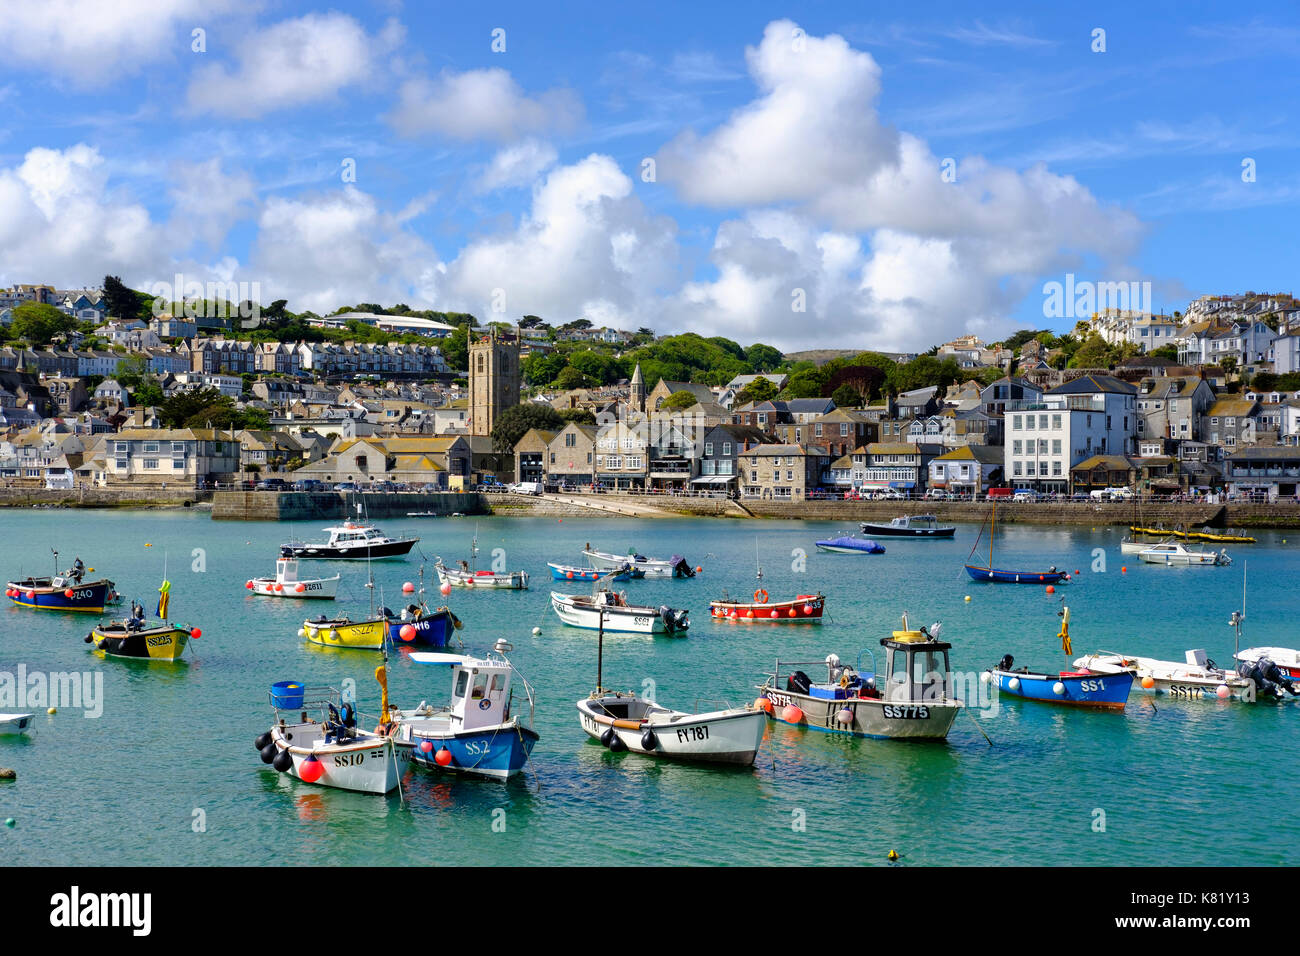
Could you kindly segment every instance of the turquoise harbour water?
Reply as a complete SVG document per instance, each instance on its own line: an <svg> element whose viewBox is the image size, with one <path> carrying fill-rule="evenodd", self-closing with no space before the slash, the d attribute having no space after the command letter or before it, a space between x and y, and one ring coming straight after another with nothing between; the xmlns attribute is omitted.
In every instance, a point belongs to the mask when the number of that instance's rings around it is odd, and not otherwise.
<svg viewBox="0 0 1300 956"><path fill-rule="evenodd" d="M376 653L316 648L295 635L306 614L366 612L365 563L316 563L325 574L343 573L338 602L256 599L243 589L248 577L273 574L277 545L291 536L321 538L320 524L215 523L203 512L0 511L0 574L49 573L54 546L64 567L77 555L153 611L166 553L174 621L203 628L181 665L100 659L82 641L96 617L0 608L0 670L102 672L104 714L92 720L71 709L40 718L32 739L0 738L0 765L18 770L18 782L0 782L0 817L15 817L16 827L0 829L0 860L17 865L298 865L883 864L893 848L907 865L1268 865L1285 863L1296 838L1295 785L1287 782L1300 737L1300 704L1149 703L1136 689L1124 714L1087 713L1004 699L993 719L961 717L946 744L858 740L771 724L752 770L716 769L609 753L580 730L574 706L595 684L596 634L562 627L550 608L547 560L581 563L582 545L665 557L677 551L705 570L693 580L628 582L630 598L692 609L687 639L610 636L605 643L605 685L639 690L649 678L661 703L684 710L712 701L747 702L776 657L818 661L831 651L852 662L909 614L913 627L942 620L956 670L979 671L1011 652L1019 664L1058 669L1066 664L1057 641L1059 598L1068 597L1076 656L1097 648L1178 659L1195 646L1226 666L1234 643L1228 615L1241 604L1243 563L1249 563L1246 643L1296 646L1294 582L1300 569L1300 534L1260 533L1260 544L1235 548L1228 568L1166 569L1120 557L1120 529L1010 527L996 535L998 564L1083 571L1053 597L1037 586L976 585L961 570L979 528L963 524L953 542L887 541L883 557L817 554L813 540L849 529L848 523L522 518L405 519L380 522L387 532L417 532L428 557L465 558L477 526L482 567L503 547L507 565L533 575L528 592L455 592L446 600L467 625L459 634L471 651L483 652L500 636L514 643L513 661L538 689L537 744L530 772L505 785L411 770L402 781L406 801L321 788L284 777L260 761L252 742L271 722L266 689L277 679L335 685L354 677L363 710L377 711ZM708 599L754 592L756 558L772 598L823 590L830 619L819 628L715 624L708 616ZM447 700L446 677L397 656L390 665L390 693L403 706ZM372 565L386 604L399 608L401 582L417 580L418 560ZM193 571L194 549L202 549L207 570ZM1092 571L1101 548L1107 570Z"/></svg>

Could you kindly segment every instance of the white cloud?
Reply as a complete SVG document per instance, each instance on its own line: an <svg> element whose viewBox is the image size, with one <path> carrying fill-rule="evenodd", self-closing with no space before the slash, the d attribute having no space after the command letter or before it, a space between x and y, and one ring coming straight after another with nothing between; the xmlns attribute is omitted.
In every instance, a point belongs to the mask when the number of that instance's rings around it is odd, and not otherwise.
<svg viewBox="0 0 1300 956"><path fill-rule="evenodd" d="M167 192L173 204L169 229L172 251L177 252L188 249L194 242L200 241L213 251L219 248L234 223L255 214L258 201L256 182L247 174L241 171L226 173L218 157L200 162L177 161L170 170L171 183Z"/></svg>
<svg viewBox="0 0 1300 956"><path fill-rule="evenodd" d="M718 321L739 338L771 340L778 344L860 345L919 350L966 331L998 335L1008 314L1040 278L1092 257L1116 273L1135 250L1142 228L1134 215L1103 205L1072 177L1053 174L1041 163L1020 172L969 156L956 165L956 181L944 181L942 161L921 138L882 126L875 110L881 74L871 55L852 49L841 37L800 37L790 20L770 23L759 46L747 51L748 66L761 95L704 136L683 133L659 153L659 174L689 202L723 208L781 206L779 218L756 209L720 226L711 255L718 277L685 286L680 298L693 323ZM793 288L806 290L808 315L792 324L790 306Z"/></svg>
<svg viewBox="0 0 1300 956"><path fill-rule="evenodd" d="M233 70L221 63L205 64L196 69L186 97L191 110L242 119L256 118L275 111L300 106L334 97L344 88L366 82L387 53L401 42L403 31L393 20L377 36L369 36L355 18L332 12L282 21L247 37L235 48L239 63Z"/></svg>
<svg viewBox="0 0 1300 956"><path fill-rule="evenodd" d="M489 318L495 290L504 290L506 316L531 313L562 321L586 315L594 321L634 327L658 309L666 287L674 281L676 264L675 224L667 217L651 217L633 193L633 183L608 156L593 154L578 162L556 168L534 187L531 209L511 232L472 240L446 268L442 306L470 310Z"/></svg>
<svg viewBox="0 0 1300 956"><path fill-rule="evenodd" d="M4 25L5 56L9 62L38 68L80 87L96 86L124 74L133 74L164 59L172 59L174 53L190 53L190 29L207 26L241 5L235 0L87 0L0 0L0 24Z"/></svg>
<svg viewBox="0 0 1300 956"><path fill-rule="evenodd" d="M405 136L416 137L434 133L465 141L484 139L506 142L534 133L569 130L576 126L583 114L581 103L570 90L558 88L528 97L506 69L493 68L459 72L444 70L435 80L422 77L406 81L401 87L398 106L387 118L395 130Z"/></svg>
<svg viewBox="0 0 1300 956"><path fill-rule="evenodd" d="M370 195L350 186L309 197L269 199L263 206L248 267L241 271L241 279L260 282L264 300L287 298L293 309L326 312L357 301L406 302L414 306L432 304L436 298L438 274L437 256L432 247L404 226L401 217L384 212Z"/></svg>
<svg viewBox="0 0 1300 956"><path fill-rule="evenodd" d="M481 192L489 192L497 190L532 185L542 173L557 161L557 151L550 144L531 139L503 148L496 153L481 176L476 188Z"/></svg>

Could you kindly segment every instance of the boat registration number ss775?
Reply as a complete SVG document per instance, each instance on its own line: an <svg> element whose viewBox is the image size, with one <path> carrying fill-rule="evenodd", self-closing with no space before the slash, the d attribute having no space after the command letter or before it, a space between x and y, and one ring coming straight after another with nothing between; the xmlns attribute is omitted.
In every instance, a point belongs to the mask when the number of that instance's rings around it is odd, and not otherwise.
<svg viewBox="0 0 1300 956"><path fill-rule="evenodd" d="M905 719L927 719L931 716L928 707L915 705L884 705L882 709L884 718Z"/></svg>

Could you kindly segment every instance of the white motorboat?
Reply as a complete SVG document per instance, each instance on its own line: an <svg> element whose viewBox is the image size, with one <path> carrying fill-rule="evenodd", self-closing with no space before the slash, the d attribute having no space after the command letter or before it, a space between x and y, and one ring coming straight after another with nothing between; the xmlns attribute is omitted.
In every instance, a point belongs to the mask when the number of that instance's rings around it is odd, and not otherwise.
<svg viewBox="0 0 1300 956"><path fill-rule="evenodd" d="M624 594L601 588L592 596L551 592L552 608L566 625L580 628L625 633L658 634L684 637L689 625L689 612L684 609L632 605L628 603Z"/></svg>
<svg viewBox="0 0 1300 956"><path fill-rule="evenodd" d="M1292 648L1276 647L1252 647L1241 650L1235 654L1235 658L1239 661L1253 664L1264 658L1271 661L1290 679L1300 681L1300 650Z"/></svg>
<svg viewBox="0 0 1300 956"><path fill-rule="evenodd" d="M275 576L271 578L254 578L245 583L246 589L257 595L291 598L316 599L335 599L340 575L324 578L304 578L299 576L299 563L296 558L285 556L277 559Z"/></svg>
<svg viewBox="0 0 1300 956"><path fill-rule="evenodd" d="M25 735L30 733L33 728L34 713L6 713L0 712L0 736L9 735Z"/></svg>
<svg viewBox="0 0 1300 956"><path fill-rule="evenodd" d="M439 556L436 560L435 567L440 583L452 586L480 589L505 589L520 590L527 589L529 576L526 571L495 572L488 570L472 570L467 562L461 560L459 568L448 568Z"/></svg>
<svg viewBox="0 0 1300 956"><path fill-rule="evenodd" d="M380 559L405 557L420 539L413 536L390 537L377 527L347 520L344 524L324 529L329 533L329 541L322 543L290 542L281 546L281 552L289 556L305 559L348 560Z"/></svg>
<svg viewBox="0 0 1300 956"><path fill-rule="evenodd" d="M1230 564L1231 560L1224 550L1216 551L1194 550L1179 542L1169 542L1150 546L1138 552L1138 557L1145 563L1173 566L1209 566Z"/></svg>
<svg viewBox="0 0 1300 956"><path fill-rule="evenodd" d="M640 570L646 578L662 577L667 578L688 578L695 576L695 571L683 557L675 554L668 560L651 558L632 552L625 555L620 555L598 551L587 548L583 552L593 568L604 571L614 571L629 565L636 570Z"/></svg>
<svg viewBox="0 0 1300 956"><path fill-rule="evenodd" d="M359 715L353 702L342 698L334 688L307 688L287 681L272 686L271 702L277 719L270 730L258 737L255 743L263 761L276 769L309 783L364 793L386 794L398 787L401 775L410 759L410 747L400 747L394 737L397 725L385 717L389 714L385 685L381 722L375 733L358 727ZM302 719L289 723L281 713L287 711L301 711L303 717L312 708L319 709L320 720ZM383 687L387 675L381 667L376 673Z"/></svg>
<svg viewBox="0 0 1300 956"><path fill-rule="evenodd" d="M613 751L627 750L648 755L682 760L752 765L764 732L767 714L751 706L694 714L672 710L647 699L628 693L608 692L599 689L589 697L577 702L580 724L586 733Z"/></svg>
<svg viewBox="0 0 1300 956"><path fill-rule="evenodd" d="M1133 536L1129 536L1122 539L1120 546L1121 554L1130 555L1135 555L1139 554L1143 551L1148 550L1159 544L1163 544L1174 543L1173 536L1163 538L1159 541L1143 540L1138 540Z"/></svg>
<svg viewBox="0 0 1300 956"><path fill-rule="evenodd" d="M498 640L485 659L456 654L415 652L407 655L413 663L449 667L451 696L449 706L435 708L423 701L415 709L392 712L398 727L396 737L399 747L409 748L412 762L427 768L503 780L522 770L539 737L533 728L534 690L505 656L513 648L503 638ZM527 722L512 711L515 701L511 685L517 677L524 690L522 703L527 705Z"/></svg>
<svg viewBox="0 0 1300 956"><path fill-rule="evenodd" d="M1138 686L1148 694L1165 695L1186 700L1219 700L1252 701L1256 700L1256 686L1254 680L1216 666L1213 660L1208 659L1205 650L1187 650L1184 662L1170 661L1132 655L1125 655L1102 651L1076 659L1073 663L1076 669L1104 675L1133 674Z"/></svg>

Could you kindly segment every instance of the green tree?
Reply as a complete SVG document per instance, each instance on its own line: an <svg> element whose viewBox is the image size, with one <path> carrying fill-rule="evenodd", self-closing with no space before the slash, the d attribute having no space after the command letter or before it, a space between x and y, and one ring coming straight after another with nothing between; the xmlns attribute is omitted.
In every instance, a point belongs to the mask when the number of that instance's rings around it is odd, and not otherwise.
<svg viewBox="0 0 1300 956"><path fill-rule="evenodd" d="M567 356L557 350L548 354L538 352L530 354L522 361L522 369L525 381L529 384L536 386L546 386L553 382L568 363Z"/></svg>
<svg viewBox="0 0 1300 956"><path fill-rule="evenodd" d="M499 455L504 455L513 451L515 444L532 428L550 431L560 431L567 423L551 405L530 402L513 407L502 413L492 429L491 436L494 451Z"/></svg>
<svg viewBox="0 0 1300 956"><path fill-rule="evenodd" d="M698 404L698 400L694 394L687 390L681 390L671 394L663 400L660 406L660 410L686 409Z"/></svg>
<svg viewBox="0 0 1300 956"><path fill-rule="evenodd" d="M577 369L570 365L566 365L555 379L553 383L555 387L564 390L569 390L586 387L587 381L584 375Z"/></svg>
<svg viewBox="0 0 1300 956"><path fill-rule="evenodd" d="M582 408L561 409L558 414L567 423L573 423L589 425L597 425L595 415L591 410Z"/></svg>
<svg viewBox="0 0 1300 956"><path fill-rule="evenodd" d="M859 407L862 403L861 395L852 385L845 383L837 387L830 397L837 407L846 408Z"/></svg>
<svg viewBox="0 0 1300 956"><path fill-rule="evenodd" d="M783 354L778 350L770 346L760 343L755 343L745 350L744 355L746 359L755 372L763 372L775 370L784 360Z"/></svg>
<svg viewBox="0 0 1300 956"><path fill-rule="evenodd" d="M12 315L11 330L13 337L25 340L31 346L46 346L56 337L76 329L76 321L54 306L40 303L26 302L14 307Z"/></svg>
<svg viewBox="0 0 1300 956"><path fill-rule="evenodd" d="M831 373L825 367L819 368L814 367L800 370L791 375L785 387L780 394L782 398L792 399L803 398L816 398L821 396Z"/></svg>
<svg viewBox="0 0 1300 956"><path fill-rule="evenodd" d="M120 277L106 275L103 284L103 296L108 316L127 319L140 317L143 296L123 284Z"/></svg>
<svg viewBox="0 0 1300 956"><path fill-rule="evenodd" d="M1177 346L1171 345L1167 345L1151 350L1148 354L1151 356L1165 358L1176 362L1178 359L1178 350Z"/></svg>
<svg viewBox="0 0 1300 956"><path fill-rule="evenodd" d="M755 379L739 391L734 400L734 405L741 405L769 401L776 398L779 393L777 386L769 378L761 377Z"/></svg>
<svg viewBox="0 0 1300 956"><path fill-rule="evenodd" d="M461 325L440 341L439 345L448 364L452 370L468 370L468 325Z"/></svg>

